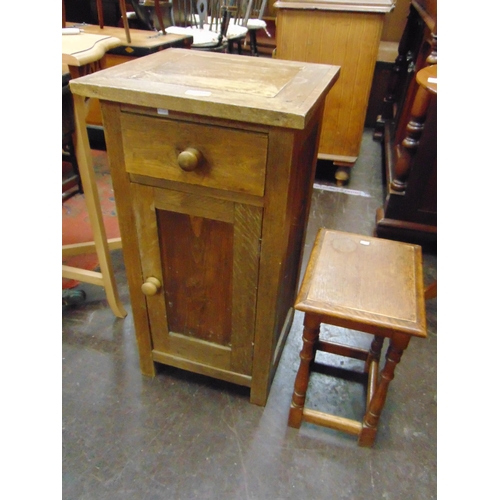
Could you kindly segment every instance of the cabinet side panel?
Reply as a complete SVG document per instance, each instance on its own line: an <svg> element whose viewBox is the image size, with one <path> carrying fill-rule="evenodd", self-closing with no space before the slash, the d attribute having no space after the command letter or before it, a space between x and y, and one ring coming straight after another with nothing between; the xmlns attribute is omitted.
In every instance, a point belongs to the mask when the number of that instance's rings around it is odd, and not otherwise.
<svg viewBox="0 0 500 500"><path fill-rule="evenodd" d="M262 222L262 208L241 204L235 204L234 217L234 250L233 273L234 278L233 293L233 326L232 349L232 360L231 369L236 372L252 375L253 348L259 265L261 228Z"/></svg>
<svg viewBox="0 0 500 500"><path fill-rule="evenodd" d="M269 135L269 147L265 202L262 227L262 239L257 304L254 357L252 379L251 402L260 405L265 405L272 379L273 347L276 342L276 337L281 330L276 322L279 292L281 285L283 265L286 259L286 252L288 244L289 224L287 217L287 211L289 188L293 158L295 133L289 130L273 129Z"/></svg>
<svg viewBox="0 0 500 500"><path fill-rule="evenodd" d="M320 122L319 118L313 121L315 126L301 133L300 140L296 141L296 151L293 156L293 174L290 181L288 197L287 218L289 229L286 253L283 264L277 303L276 318L277 331L275 331L273 341L273 351L274 355L273 364L279 357L279 351L284 346L280 344L279 334L295 301L299 278L306 230L316 166L315 156L317 151L317 144Z"/></svg>
<svg viewBox="0 0 500 500"><path fill-rule="evenodd" d="M339 79L327 95L319 150L319 154L352 157L358 157L362 134L384 18L383 14L294 9L278 9L277 38L277 57L280 59L337 65L341 67Z"/></svg>
<svg viewBox="0 0 500 500"><path fill-rule="evenodd" d="M229 223L157 209L160 246L162 257L162 265L169 331L222 345L229 345L231 340L233 228Z"/></svg>
<svg viewBox="0 0 500 500"><path fill-rule="evenodd" d="M309 211L323 109L323 104L317 108L307 129L303 131L271 130L269 137L269 159L266 183L266 195L264 211L255 340L251 401L256 404L265 405L269 391L291 323L303 249L304 237Z"/></svg>

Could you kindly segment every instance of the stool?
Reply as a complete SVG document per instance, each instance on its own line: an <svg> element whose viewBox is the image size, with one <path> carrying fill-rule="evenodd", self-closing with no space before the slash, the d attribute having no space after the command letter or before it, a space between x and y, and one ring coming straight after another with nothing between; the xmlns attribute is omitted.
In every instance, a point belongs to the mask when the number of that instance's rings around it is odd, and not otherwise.
<svg viewBox="0 0 500 500"><path fill-rule="evenodd" d="M426 338L426 325L421 246L325 229L319 230L295 305L295 309L304 312L303 346L300 355L300 363L295 382L288 423L292 427L299 428L303 421L357 435L359 446L371 447L375 440L378 422L385 402L389 383L394 377L394 371L412 336ZM309 409L304 407L311 369L317 350L364 361L364 372L367 376L366 410L362 422ZM320 339L320 327L322 323L364 332L374 336L369 350L358 348ZM379 361L385 338L390 339L384 367L379 374Z"/></svg>

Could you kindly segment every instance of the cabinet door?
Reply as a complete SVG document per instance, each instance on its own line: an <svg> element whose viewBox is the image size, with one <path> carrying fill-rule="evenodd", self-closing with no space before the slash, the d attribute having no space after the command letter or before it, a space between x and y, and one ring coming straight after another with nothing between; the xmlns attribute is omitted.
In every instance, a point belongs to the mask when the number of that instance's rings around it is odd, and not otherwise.
<svg viewBox="0 0 500 500"><path fill-rule="evenodd" d="M196 194L137 184L132 184L131 190L140 250L143 278L156 277L162 285L155 295L146 297L153 347L153 357L157 361L249 386L251 378L262 215L262 208Z"/></svg>

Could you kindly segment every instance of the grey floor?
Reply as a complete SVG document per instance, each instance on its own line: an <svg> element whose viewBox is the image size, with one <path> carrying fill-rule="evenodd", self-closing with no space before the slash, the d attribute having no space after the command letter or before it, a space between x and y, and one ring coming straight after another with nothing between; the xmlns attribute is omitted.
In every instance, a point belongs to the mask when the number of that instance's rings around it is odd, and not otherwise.
<svg viewBox="0 0 500 500"><path fill-rule="evenodd" d="M133 324L121 251L114 251L113 256L120 296L130 314L124 319L116 319L108 307L102 289L91 285L81 285L88 295L83 305L63 308L62 361L62 413L63 429L62 498L66 500L244 499L379 500L429 500L437 497L437 298L427 301L428 339L413 339L396 371L382 416L375 445L372 449L358 448L355 437L306 423L298 430L287 427L287 417L301 345L301 314L297 313L274 380L266 408L250 404L248 389L168 367L162 367L154 380L140 374ZM359 159L353 170L349 185L340 189L326 176L317 176L307 234L305 258L309 253L317 230L320 226L367 235L373 235L376 209L383 203L383 188L380 144L372 140L370 130L366 130ZM347 417L359 417L363 410L362 385L353 380L333 379L322 373L313 374L308 392L308 404L324 411L337 410ZM437 255L427 251L424 255L425 283L430 283L437 276ZM367 343L364 335L330 326L323 334ZM339 367L355 367L355 361L337 361Z"/></svg>

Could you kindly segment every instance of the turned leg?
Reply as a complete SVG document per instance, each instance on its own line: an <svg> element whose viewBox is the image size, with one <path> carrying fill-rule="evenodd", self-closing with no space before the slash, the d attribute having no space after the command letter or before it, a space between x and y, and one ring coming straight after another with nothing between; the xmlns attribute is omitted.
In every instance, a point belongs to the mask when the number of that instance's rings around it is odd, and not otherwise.
<svg viewBox="0 0 500 500"><path fill-rule="evenodd" d="M370 364L374 361L378 362L380 360L380 356L384 341L385 337L376 335L373 339L370 348L365 364L364 371L367 372L369 371Z"/></svg>
<svg viewBox="0 0 500 500"><path fill-rule="evenodd" d="M418 148L420 138L424 128L429 104L431 97L431 93L425 88L419 85L411 110L411 117L406 128L406 136L401 143L397 147L398 157L395 166L394 173L394 177L391 183L391 189L398 192L405 192L407 185L407 181L411 167L412 160Z"/></svg>
<svg viewBox="0 0 500 500"><path fill-rule="evenodd" d="M399 334L395 334L390 343L386 356L386 363L380 375L380 381L370 402L363 420L362 429L358 441L359 446L372 447L376 435L378 422L386 399L389 383L394 377L394 372L397 365L400 361L401 357L409 342L410 336Z"/></svg>
<svg viewBox="0 0 500 500"><path fill-rule="evenodd" d="M422 30L419 25L420 21L420 16L411 4L403 33L398 46L398 55L394 63L391 74L386 93L383 99L380 116L378 116L374 131L374 140L382 140L384 136L384 127L386 122L395 118L395 105L399 100L401 95L404 90L406 79L410 67L414 66L415 52L415 40L419 39L418 33Z"/></svg>
<svg viewBox="0 0 500 500"><path fill-rule="evenodd" d="M320 323L316 317L306 313L304 318L303 345L300 355L300 364L297 372L289 415L288 424L290 427L299 428L301 423L305 401L306 393L310 375L310 367L315 355L317 343L319 339Z"/></svg>
<svg viewBox="0 0 500 500"><path fill-rule="evenodd" d="M433 30L431 34L431 50L426 60L426 63L430 65L437 64L437 20Z"/></svg>

